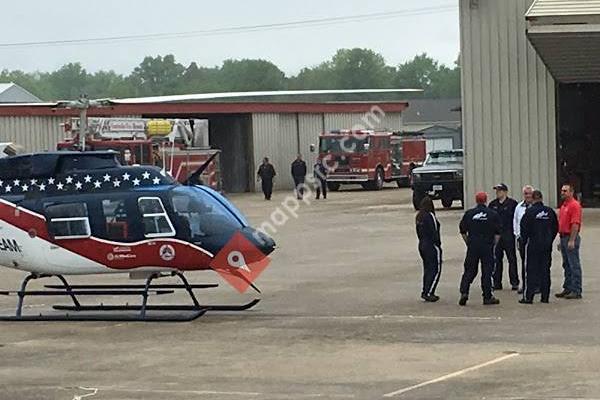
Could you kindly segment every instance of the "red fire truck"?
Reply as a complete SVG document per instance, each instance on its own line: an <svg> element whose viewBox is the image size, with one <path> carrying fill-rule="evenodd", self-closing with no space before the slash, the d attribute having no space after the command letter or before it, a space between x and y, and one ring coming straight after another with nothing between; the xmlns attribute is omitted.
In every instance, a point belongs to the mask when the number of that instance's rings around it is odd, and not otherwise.
<svg viewBox="0 0 600 400"><path fill-rule="evenodd" d="M117 156L123 165L132 165L136 164L157 166L169 173L177 180L183 183L206 162L212 157L212 160L200 177L201 182L217 190L221 190L221 179L219 157L220 151L208 148L208 120L200 120L119 118L88 118L88 132L85 143L86 150L92 151L103 150L112 150L117 152ZM64 124L68 137L57 145L57 150L79 150L80 143L79 136L79 119L75 118Z"/></svg>
<svg viewBox="0 0 600 400"><path fill-rule="evenodd" d="M390 132L337 130L324 133L320 136L319 149L319 157L329 169L328 180L328 188L333 191L338 190L342 184L361 184L365 189L376 190L381 190L385 182L395 181L401 187L408 185L411 170L422 164L426 156L426 142L424 138L405 136Z"/></svg>

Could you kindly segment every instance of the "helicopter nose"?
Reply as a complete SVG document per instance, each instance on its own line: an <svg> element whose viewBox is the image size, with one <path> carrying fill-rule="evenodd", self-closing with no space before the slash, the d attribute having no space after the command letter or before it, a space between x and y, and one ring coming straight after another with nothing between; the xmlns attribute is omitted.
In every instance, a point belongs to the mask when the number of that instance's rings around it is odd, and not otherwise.
<svg viewBox="0 0 600 400"><path fill-rule="evenodd" d="M246 227L241 230L246 239L247 239L266 256L270 254L274 251L276 245L274 241L271 237L264 233L260 231L250 227Z"/></svg>

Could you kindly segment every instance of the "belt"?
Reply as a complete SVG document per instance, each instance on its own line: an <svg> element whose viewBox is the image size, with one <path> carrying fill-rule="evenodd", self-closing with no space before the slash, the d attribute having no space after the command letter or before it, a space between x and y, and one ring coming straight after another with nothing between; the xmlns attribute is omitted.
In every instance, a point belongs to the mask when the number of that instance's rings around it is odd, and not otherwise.
<svg viewBox="0 0 600 400"><path fill-rule="evenodd" d="M559 235L561 238L566 237L570 237L571 234L569 233L560 233Z"/></svg>

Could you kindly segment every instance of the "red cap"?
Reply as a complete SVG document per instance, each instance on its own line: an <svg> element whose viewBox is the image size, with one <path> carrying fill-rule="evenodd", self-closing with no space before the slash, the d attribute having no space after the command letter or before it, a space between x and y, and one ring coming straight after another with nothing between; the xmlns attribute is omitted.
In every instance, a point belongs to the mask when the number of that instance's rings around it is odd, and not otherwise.
<svg viewBox="0 0 600 400"><path fill-rule="evenodd" d="M487 193L485 192L478 192L475 197L476 203L479 204L486 204L487 202Z"/></svg>

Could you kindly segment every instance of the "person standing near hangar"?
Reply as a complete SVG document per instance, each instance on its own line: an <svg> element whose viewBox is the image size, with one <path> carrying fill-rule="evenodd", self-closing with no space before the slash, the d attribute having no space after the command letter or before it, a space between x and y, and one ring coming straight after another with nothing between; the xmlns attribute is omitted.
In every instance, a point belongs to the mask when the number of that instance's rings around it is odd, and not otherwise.
<svg viewBox="0 0 600 400"><path fill-rule="evenodd" d="M574 197L574 189L572 185L566 183L561 190L561 195L563 202L560 208L559 214L560 249L563 259L564 277L563 292L556 294L556 297L568 299L582 299L582 271L579 252L581 242L580 233L582 221L582 209L580 204Z"/></svg>
<svg viewBox="0 0 600 400"><path fill-rule="evenodd" d="M493 290L503 290L502 282L503 278L503 258L505 253L508 263L509 278L512 290L517 291L519 288L519 280L515 244L515 238L513 224L515 210L518 204L516 200L508 197L508 186L503 183L494 186L497 198L489 203L489 208L497 212L500 217L502 225L500 239L495 248L495 266L493 276Z"/></svg>
<svg viewBox="0 0 600 400"><path fill-rule="evenodd" d="M458 305L465 306L469 298L470 286L477 275L480 262L481 264L481 284L484 305L495 305L501 302L493 296L492 283L492 276L494 265L494 245L500 240L501 224L499 215L493 210L487 207L487 194L483 192L478 192L475 198L477 206L465 213L459 225L460 232L467 246L467 251L464 264L464 271L460 285L461 298Z"/></svg>
<svg viewBox="0 0 600 400"><path fill-rule="evenodd" d="M525 247L525 269L523 298L518 302L524 304L532 304L534 296L538 288L540 289L542 303L548 303L549 299L551 283L551 278L550 274L552 259L552 246L558 232L558 220L555 212L552 208L548 207L543 204L543 196L541 191L535 190L532 195L533 203L526 212L521 221L520 234Z"/></svg>
<svg viewBox="0 0 600 400"><path fill-rule="evenodd" d="M419 211L416 216L416 231L419 242L418 247L420 256L422 258L424 271L421 298L427 302L437 302L440 298L435 293L441 275L442 261L442 252L441 243L440 224L435 214L435 210L433 202L427 195L420 203Z"/></svg>
<svg viewBox="0 0 600 400"><path fill-rule="evenodd" d="M301 154L298 154L296 160L293 161L291 165L291 174L294 182L294 186L296 194L298 201L303 199L305 184L305 180L307 173L307 165L303 160Z"/></svg>
<svg viewBox="0 0 600 400"><path fill-rule="evenodd" d="M525 272L525 254L524 245L520 235L520 226L521 220L524 215L526 211L533 201L532 197L534 189L532 185L525 185L522 190L522 194L523 200L519 202L515 210L514 216L513 225L514 234L516 239L517 245L521 260L521 279L524 280ZM522 286L519 290L519 294L523 293L524 281Z"/></svg>
<svg viewBox="0 0 600 400"><path fill-rule="evenodd" d="M273 180L276 175L276 172L272 164L270 164L269 160L266 156L263 160L263 162L259 168L257 173L259 181L261 179L262 190L266 201L267 200L271 200L273 188Z"/></svg>

